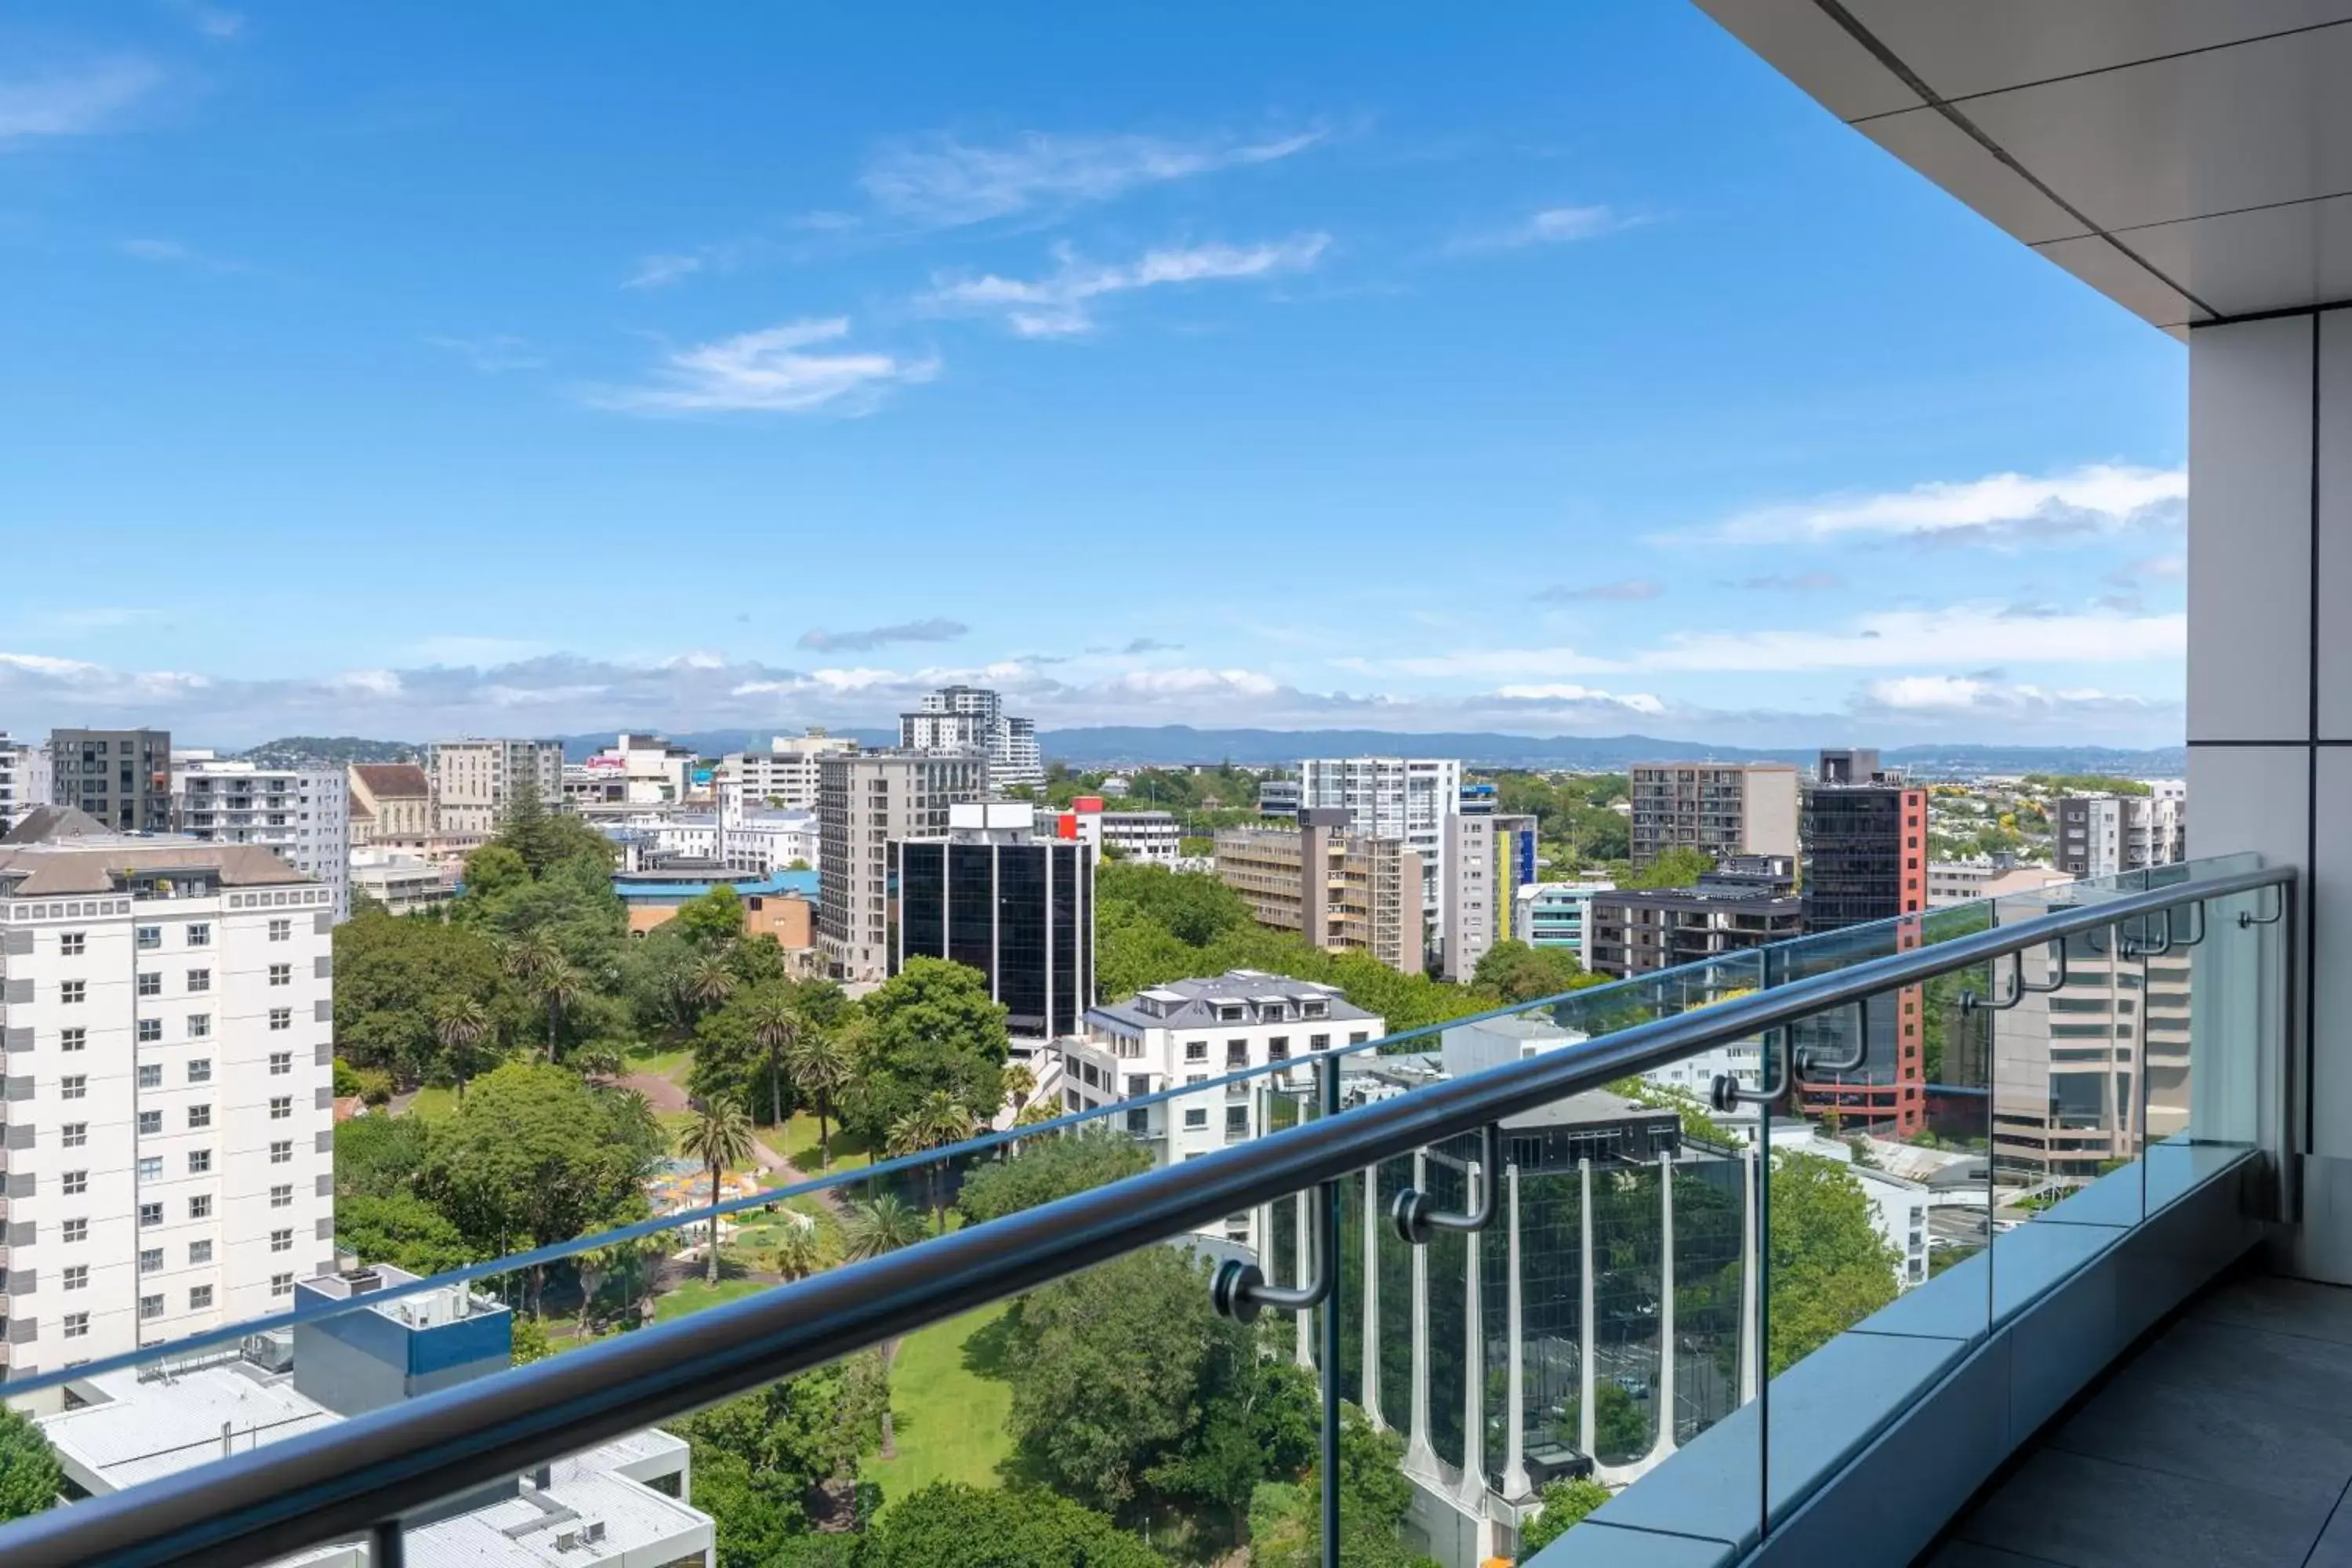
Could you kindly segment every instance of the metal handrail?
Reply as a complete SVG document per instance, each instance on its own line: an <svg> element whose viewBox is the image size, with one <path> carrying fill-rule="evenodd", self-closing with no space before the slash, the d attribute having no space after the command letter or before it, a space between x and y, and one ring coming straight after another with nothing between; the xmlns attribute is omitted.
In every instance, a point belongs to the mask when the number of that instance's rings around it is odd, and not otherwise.
<svg viewBox="0 0 2352 1568"><path fill-rule="evenodd" d="M1328 1117L653 1327L352 1418L335 1426L43 1513L0 1529L0 1559L14 1568L229 1568L373 1532L385 1520L833 1360L1281 1197L1727 1042L2032 946L2170 908L2273 887L2291 889L2295 870L2277 867L2149 889L1900 952L1648 1023Z"/></svg>

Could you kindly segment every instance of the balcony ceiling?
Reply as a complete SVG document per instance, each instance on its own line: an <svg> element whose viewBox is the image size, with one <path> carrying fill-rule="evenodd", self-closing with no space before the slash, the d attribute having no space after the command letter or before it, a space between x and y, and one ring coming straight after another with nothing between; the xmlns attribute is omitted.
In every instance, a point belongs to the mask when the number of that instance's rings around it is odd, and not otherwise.
<svg viewBox="0 0 2352 1568"><path fill-rule="evenodd" d="M2011 234L2150 322L2184 338L2191 323L2352 299L2352 0L1698 0L1699 6L1842 119Z"/></svg>

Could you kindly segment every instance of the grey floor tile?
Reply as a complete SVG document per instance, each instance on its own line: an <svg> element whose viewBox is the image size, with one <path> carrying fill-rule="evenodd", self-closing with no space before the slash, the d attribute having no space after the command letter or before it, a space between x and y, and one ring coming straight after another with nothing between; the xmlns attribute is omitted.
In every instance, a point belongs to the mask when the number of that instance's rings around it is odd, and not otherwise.
<svg viewBox="0 0 2352 1568"><path fill-rule="evenodd" d="M2352 1344L2195 1319L2180 1321L2139 1357L2130 1370L2134 1377L2201 1388L2326 1413L2352 1410Z"/></svg>
<svg viewBox="0 0 2352 1568"><path fill-rule="evenodd" d="M1917 1568L2052 1568L2053 1559L2031 1557L1964 1541L1953 1541L1921 1561Z"/></svg>
<svg viewBox="0 0 2352 1568"><path fill-rule="evenodd" d="M2190 1310L2189 1318L2352 1343L2352 1289L2273 1276L2256 1276L2213 1294Z"/></svg>
<svg viewBox="0 0 2352 1568"><path fill-rule="evenodd" d="M2329 1506L2292 1503L2242 1487L2169 1474L2047 1448L2032 1456L1957 1532L1962 1540L2079 1568L2300 1568L2328 1518Z"/></svg>
<svg viewBox="0 0 2352 1568"><path fill-rule="evenodd" d="M2352 1568L2352 1503L2339 1506L2307 1560L2306 1568Z"/></svg>
<svg viewBox="0 0 2352 1568"><path fill-rule="evenodd" d="M2293 1501L2332 1506L2352 1480L2352 1410L2321 1411L2147 1378L2129 1367L2049 1439L2048 1447L2186 1477L2208 1479Z"/></svg>

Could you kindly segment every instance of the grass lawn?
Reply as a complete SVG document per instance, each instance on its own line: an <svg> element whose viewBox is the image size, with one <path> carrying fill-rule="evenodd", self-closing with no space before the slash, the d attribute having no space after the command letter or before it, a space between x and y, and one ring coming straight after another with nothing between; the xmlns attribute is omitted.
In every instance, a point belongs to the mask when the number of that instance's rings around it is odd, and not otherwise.
<svg viewBox="0 0 2352 1568"><path fill-rule="evenodd" d="M782 1133L768 1131L765 1140L794 1167L813 1178L835 1170L864 1167L872 1163L873 1154L854 1137L845 1133L836 1122L829 1122L829 1164L821 1170L818 1162L818 1122L813 1112L794 1111Z"/></svg>
<svg viewBox="0 0 2352 1568"><path fill-rule="evenodd" d="M454 1114L457 1105L454 1088L433 1086L419 1089L408 1109L408 1113L428 1121L444 1120Z"/></svg>
<svg viewBox="0 0 2352 1568"><path fill-rule="evenodd" d="M655 1321L667 1321L709 1307L735 1300L773 1287L746 1278L722 1279L715 1289L698 1277L658 1299L656 1306Z"/></svg>
<svg viewBox="0 0 2352 1568"><path fill-rule="evenodd" d="M693 1052L688 1048L667 1048L643 1044L625 1051L623 1059L625 1069L633 1073L648 1073L681 1083L693 1060Z"/></svg>
<svg viewBox="0 0 2352 1568"><path fill-rule="evenodd" d="M1008 1304L1000 1303L918 1331L905 1339L892 1373L892 1404L895 1414L898 1457L888 1462L870 1458L862 1468L862 1477L881 1486L887 1500L899 1498L935 1481L959 1481L983 1488L999 1484L997 1467L1011 1453L1009 1384L984 1373L991 1347L984 1331L1002 1319Z"/></svg>

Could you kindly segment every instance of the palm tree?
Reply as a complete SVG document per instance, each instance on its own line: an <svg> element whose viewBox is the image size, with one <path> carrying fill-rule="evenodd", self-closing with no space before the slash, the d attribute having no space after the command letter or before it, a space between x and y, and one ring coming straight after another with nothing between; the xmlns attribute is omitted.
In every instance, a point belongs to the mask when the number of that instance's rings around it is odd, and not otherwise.
<svg viewBox="0 0 2352 1568"><path fill-rule="evenodd" d="M454 1076L458 1101L463 1102L467 1081L472 1071L474 1052L493 1031L495 1025L487 1008L474 997L455 994L443 994L434 998L430 1008L434 1036Z"/></svg>
<svg viewBox="0 0 2352 1568"><path fill-rule="evenodd" d="M772 1114L779 1125L784 1120L781 1097L782 1060L795 1049L805 1025L793 995L779 988L770 987L754 994L747 1012L751 1039L764 1052L767 1059Z"/></svg>
<svg viewBox="0 0 2352 1568"><path fill-rule="evenodd" d="M554 965L541 972L533 983L548 1011L548 1061L552 1064L556 1059L560 1026L562 1016L579 1003L585 991L585 979L570 963L559 957Z"/></svg>
<svg viewBox="0 0 2352 1568"><path fill-rule="evenodd" d="M696 960L679 980L679 993L697 1014L720 1005L732 994L738 985L738 979L724 952L710 952Z"/></svg>
<svg viewBox="0 0 2352 1568"><path fill-rule="evenodd" d="M893 1122L887 1131L885 1153L894 1158L957 1144L973 1137L977 1127L971 1112L954 1099L950 1091L935 1089L914 1109ZM943 1187L940 1179L946 1158L931 1161L926 1169L931 1205L938 1228L944 1229Z"/></svg>
<svg viewBox="0 0 2352 1568"><path fill-rule="evenodd" d="M820 1123L819 1167L822 1172L829 1163L829 1116L835 1099L849 1081L855 1068L851 1048L837 1031L823 1027L804 1027L791 1045L788 1065L795 1089L813 1100Z"/></svg>
<svg viewBox="0 0 2352 1568"><path fill-rule="evenodd" d="M1024 1063L1013 1062L1002 1069L1002 1086L1017 1111L1036 1090L1037 1083L1034 1071Z"/></svg>
<svg viewBox="0 0 2352 1568"><path fill-rule="evenodd" d="M816 1271L821 1258L815 1225L802 1217L788 1214L776 1237L772 1253L775 1269L786 1282L802 1279Z"/></svg>
<svg viewBox="0 0 2352 1568"><path fill-rule="evenodd" d="M722 1176L727 1168L748 1160L754 1140L753 1127L739 1102L730 1098L719 1098L703 1105L679 1136L680 1153L709 1166L711 1184L709 1241L705 1283L715 1287L719 1280L719 1216L716 1211L720 1199Z"/></svg>
<svg viewBox="0 0 2352 1568"><path fill-rule="evenodd" d="M854 1262L873 1258L911 1246L923 1238L924 1229L920 1215L887 1191L867 1201L853 1203L843 1225L845 1260ZM887 1379L900 1343L896 1337L881 1346L884 1384L879 1458L896 1458L895 1426L888 1396Z"/></svg>
<svg viewBox="0 0 2352 1568"><path fill-rule="evenodd" d="M554 1061L561 1014L580 999L583 982L558 944L543 931L534 931L505 944L499 951L500 963L507 974L538 995L548 1010L549 1030L548 1060Z"/></svg>

